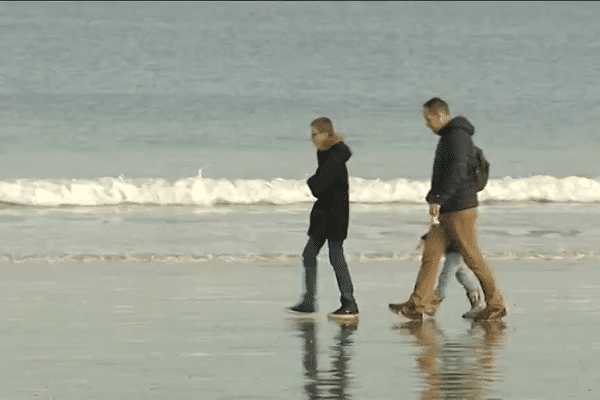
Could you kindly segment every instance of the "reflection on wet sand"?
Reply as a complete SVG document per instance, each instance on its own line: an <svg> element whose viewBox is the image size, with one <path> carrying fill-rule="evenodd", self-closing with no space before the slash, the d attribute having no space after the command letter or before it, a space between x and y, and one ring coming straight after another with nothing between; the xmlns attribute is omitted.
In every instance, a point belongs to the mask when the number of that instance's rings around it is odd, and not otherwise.
<svg viewBox="0 0 600 400"><path fill-rule="evenodd" d="M450 339L445 336L434 319L422 321L412 321L396 325L392 328L404 334L415 336L417 347L417 362L418 368L416 372L422 379L421 399L494 399L491 385L500 380L500 373L495 365L498 350L503 346L506 325L502 322L472 322L470 329L464 334Z"/></svg>
<svg viewBox="0 0 600 400"><path fill-rule="evenodd" d="M348 399L352 397L346 392L352 380L348 371L348 364L352 354L351 349L353 343L352 334L358 325L358 321L347 323L338 322L339 328L338 334L334 338L335 343L330 348L331 365L329 370L319 370L317 361L318 349L316 334L317 323L313 320L308 319L294 321L294 325L303 341L303 364L305 380L304 390L308 399Z"/></svg>

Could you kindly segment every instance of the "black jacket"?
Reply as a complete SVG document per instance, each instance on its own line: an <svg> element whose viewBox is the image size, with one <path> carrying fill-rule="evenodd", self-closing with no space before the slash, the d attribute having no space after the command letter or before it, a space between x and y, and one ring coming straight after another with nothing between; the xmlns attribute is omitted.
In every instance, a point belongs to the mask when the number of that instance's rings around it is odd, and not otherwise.
<svg viewBox="0 0 600 400"><path fill-rule="evenodd" d="M453 119L443 128L437 134L441 136L438 143L435 156L430 190L426 197L427 202L441 205L441 213L458 211L478 207L477 191L475 187L475 176L476 162L474 156L474 145L471 137L474 133L474 126L464 117L460 116Z"/></svg>
<svg viewBox="0 0 600 400"><path fill-rule="evenodd" d="M308 235L317 239L344 240L347 236L349 216L349 195L348 172L345 164L352 154L348 146L343 142L339 142L326 151L317 151L318 167L316 173L306 181L312 193L317 199L311 211Z"/></svg>

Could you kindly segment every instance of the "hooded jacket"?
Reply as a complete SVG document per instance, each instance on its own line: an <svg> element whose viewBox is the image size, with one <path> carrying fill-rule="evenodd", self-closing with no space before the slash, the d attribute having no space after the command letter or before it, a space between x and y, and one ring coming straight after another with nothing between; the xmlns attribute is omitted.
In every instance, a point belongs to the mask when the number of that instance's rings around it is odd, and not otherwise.
<svg viewBox="0 0 600 400"><path fill-rule="evenodd" d="M315 174L308 179L307 183L313 195L317 200L313 206L310 216L310 223L308 235L316 239L324 239L342 241L347 237L349 214L349 195L348 172L345 164L352 154L348 146L342 142L338 142L329 149L317 152L318 167Z"/></svg>
<svg viewBox="0 0 600 400"><path fill-rule="evenodd" d="M464 117L458 116L452 120L437 133L441 137L438 142L434 160L431 184L431 189L425 198L427 202L441 205L440 213L453 212L478 207L477 191L475 187L475 177L476 163L474 157L474 145L472 139L475 130L473 125Z"/></svg>

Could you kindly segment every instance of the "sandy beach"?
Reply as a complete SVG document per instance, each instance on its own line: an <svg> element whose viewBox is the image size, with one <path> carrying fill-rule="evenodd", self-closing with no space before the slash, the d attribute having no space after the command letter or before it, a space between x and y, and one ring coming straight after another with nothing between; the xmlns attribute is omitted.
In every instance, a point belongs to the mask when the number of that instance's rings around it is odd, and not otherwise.
<svg viewBox="0 0 600 400"><path fill-rule="evenodd" d="M417 273L413 263L389 262L351 265L361 317L355 326L346 326L327 320L327 313L337 307L337 290L331 268L322 262L319 271L319 314L313 319L297 319L283 311L299 298L301 270L298 263L161 263L5 264L0 267L0 399L324 399L428 399L449 398L482 399L596 399L600 394L600 341L596 332L600 324L600 298L596 263L494 262L510 310L504 324L473 324L460 318L469 305L456 280L450 284L448 296L432 321L414 324L387 311L387 302L407 299Z"/></svg>
<svg viewBox="0 0 600 400"><path fill-rule="evenodd" d="M0 400L343 399L363 400L448 399L600 399L600 175L600 104L597 93L600 70L600 2L494 2L0 2L0 93ZM388 303L408 300L418 273L418 240L429 228L427 201L438 137L424 123L422 105L434 96L448 102L452 117L465 116L475 128L473 139L491 164L488 185L479 194L480 247L496 271L510 310L504 324L474 324L461 318L470 305L457 280L451 280L447 297L432 321L413 323L389 312ZM329 117L353 154L348 161L350 220L344 247L361 315L357 325L340 325L326 317L339 306L337 285L324 248L319 257L319 312L313 319L296 319L284 310L298 301L302 290L301 260L315 198L306 182L319 166L309 123L319 117Z"/></svg>

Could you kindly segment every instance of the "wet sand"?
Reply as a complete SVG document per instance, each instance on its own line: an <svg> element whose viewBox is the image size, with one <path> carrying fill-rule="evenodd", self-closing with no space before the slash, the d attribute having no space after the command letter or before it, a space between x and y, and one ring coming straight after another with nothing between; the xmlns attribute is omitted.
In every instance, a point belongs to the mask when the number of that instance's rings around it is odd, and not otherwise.
<svg viewBox="0 0 600 400"><path fill-rule="evenodd" d="M504 324L474 324L460 317L470 306L456 279L450 284L448 295L434 319L424 323L412 323L389 312L386 304L407 299L416 277L416 265L409 261L350 264L361 314L358 324L342 325L327 319L327 313L337 308L338 294L331 266L321 261L319 271L319 314L313 319L299 319L284 313L284 308L298 301L302 271L298 264L232 263L169 264L165 263L5 264L0 269L0 399L373 399L600 399L600 335L600 273L596 262L562 263L554 261L498 262L493 263L510 308Z"/></svg>

